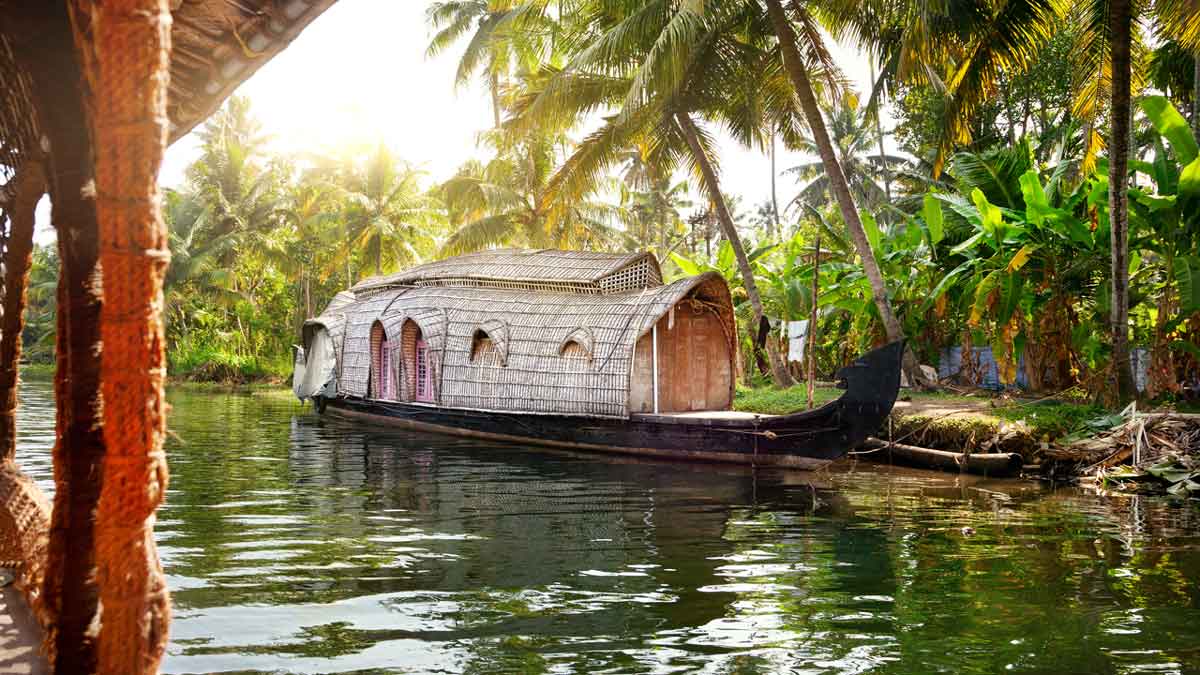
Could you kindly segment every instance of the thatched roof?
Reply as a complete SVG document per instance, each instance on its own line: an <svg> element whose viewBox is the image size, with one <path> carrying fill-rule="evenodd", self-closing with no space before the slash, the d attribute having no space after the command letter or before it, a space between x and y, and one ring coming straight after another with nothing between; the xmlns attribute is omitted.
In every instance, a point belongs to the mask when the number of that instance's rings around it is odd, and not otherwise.
<svg viewBox="0 0 1200 675"><path fill-rule="evenodd" d="M238 86L285 47L314 19L337 0L171 0L173 22L170 93L168 108L172 124L171 141L180 138L215 111Z"/></svg>
<svg viewBox="0 0 1200 675"><path fill-rule="evenodd" d="M313 20L337 0L170 0L173 21L168 110L171 123L170 142L185 135L218 108L237 87L284 48ZM0 88L6 97L0 103L0 163L10 168L24 151L31 150L36 139L33 129L35 116L28 91L28 79L18 66L20 50L45 48L38 44L39 22L46 20L44 9L29 10L25 3L0 1Z"/></svg>
<svg viewBox="0 0 1200 675"><path fill-rule="evenodd" d="M647 252L615 254L583 251L500 249L467 254L421 265L390 275L366 279L353 287L359 295L380 289L408 286L478 287L589 293L603 293L642 289L662 285L662 274L656 258Z"/></svg>
<svg viewBox="0 0 1200 675"><path fill-rule="evenodd" d="M433 368L439 405L465 409L627 417L635 343L660 319L683 300L702 311L714 311L722 322L729 345L728 355L735 354L735 326L728 286L718 274L710 273L661 286L614 293L537 292L496 288L427 286L380 289L353 303L336 305L309 323L323 325L339 336L338 393L367 397L371 358L371 328L380 321L391 345L400 346L403 322L412 319L436 356ZM472 340L479 329L485 332L498 346L503 367L489 367L470 363ZM568 341L578 342L588 353L586 361L562 358L562 350Z"/></svg>

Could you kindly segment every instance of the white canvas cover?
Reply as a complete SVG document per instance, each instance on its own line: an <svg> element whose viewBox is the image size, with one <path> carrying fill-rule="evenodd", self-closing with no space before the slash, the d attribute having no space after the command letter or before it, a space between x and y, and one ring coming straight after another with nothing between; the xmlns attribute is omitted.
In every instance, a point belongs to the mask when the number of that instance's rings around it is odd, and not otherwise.
<svg viewBox="0 0 1200 675"><path fill-rule="evenodd" d="M302 400L318 395L332 397L335 389L334 383L336 366L336 358L332 339L325 327L320 327L314 333L307 350L297 350L297 358L294 367L294 380L293 389L296 396Z"/></svg>

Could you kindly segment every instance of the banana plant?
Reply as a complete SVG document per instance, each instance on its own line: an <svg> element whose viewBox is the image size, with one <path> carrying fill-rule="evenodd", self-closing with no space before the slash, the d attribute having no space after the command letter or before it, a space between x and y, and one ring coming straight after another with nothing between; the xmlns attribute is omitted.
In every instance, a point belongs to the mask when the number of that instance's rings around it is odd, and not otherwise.
<svg viewBox="0 0 1200 675"><path fill-rule="evenodd" d="M968 238L947 250L945 264L959 263L943 275L923 303L924 311L943 304L948 293L957 297L960 310L967 316L965 328L973 331L992 347L1002 383L1010 384L1016 381L1018 361L1032 339L1040 338L1039 329L1047 323L1046 312L1061 312L1073 303L1072 297L1095 293L1097 270L1106 257L1107 227L1081 217L1094 190L1090 180L1068 193L1063 186L1064 163L1049 174L1045 181L1033 167L1018 176L1015 186L1007 186L1009 207L995 205L979 187L972 189L968 200L954 193L931 193L924 199L922 212L927 240L936 244L945 218L942 208L949 208L973 228Z"/></svg>
<svg viewBox="0 0 1200 675"><path fill-rule="evenodd" d="M1200 361L1194 345L1197 335L1186 335L1188 322L1200 309L1200 148L1186 120L1164 96L1148 96L1139 103L1155 131L1149 161L1137 160L1131 162L1131 170L1150 177L1150 183L1130 190L1131 254L1141 261L1145 279L1143 295L1154 296L1153 308L1146 306L1138 313L1146 318L1134 324L1150 327L1148 333L1152 362L1151 393L1176 387L1175 365L1169 349Z"/></svg>

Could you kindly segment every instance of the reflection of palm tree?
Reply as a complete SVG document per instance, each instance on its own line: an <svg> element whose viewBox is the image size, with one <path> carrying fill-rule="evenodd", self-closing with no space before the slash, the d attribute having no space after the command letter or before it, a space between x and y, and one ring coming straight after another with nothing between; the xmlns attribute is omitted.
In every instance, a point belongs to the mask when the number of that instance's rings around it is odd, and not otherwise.
<svg viewBox="0 0 1200 675"><path fill-rule="evenodd" d="M884 171L890 170L893 174L904 169L908 162L903 158L891 155L869 154L875 141L867 117L857 108L844 102L840 105L824 107L831 139L852 193L860 207L875 210L886 203L886 190L879 180ZM821 161L815 160L785 170L805 182L792 202L818 207L825 205L830 197L828 176ZM810 131L800 138L796 149L812 156L819 156L819 151Z"/></svg>

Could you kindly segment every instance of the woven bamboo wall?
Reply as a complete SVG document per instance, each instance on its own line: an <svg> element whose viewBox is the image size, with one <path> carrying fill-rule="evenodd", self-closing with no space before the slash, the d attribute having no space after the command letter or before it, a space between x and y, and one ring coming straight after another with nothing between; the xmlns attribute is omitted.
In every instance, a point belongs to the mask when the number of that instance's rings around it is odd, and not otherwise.
<svg viewBox="0 0 1200 675"><path fill-rule="evenodd" d="M467 409L627 417L633 350L638 338L674 305L686 297L695 297L714 308L722 318L733 354L733 318L728 289L720 276L709 274L639 291L607 294L553 293L459 287L428 287L375 291L346 309L345 345L339 378L339 392L366 397L371 358L370 329L375 320L380 317L391 342L402 344L401 327L405 318L414 318L434 354L434 383L441 405ZM484 365L470 362L472 341L478 331L484 331L496 344L502 365ZM585 368L578 358L565 358L561 351L569 340L591 349ZM408 366L406 355L396 355L402 369ZM410 377L404 373L400 380L408 390Z"/></svg>

